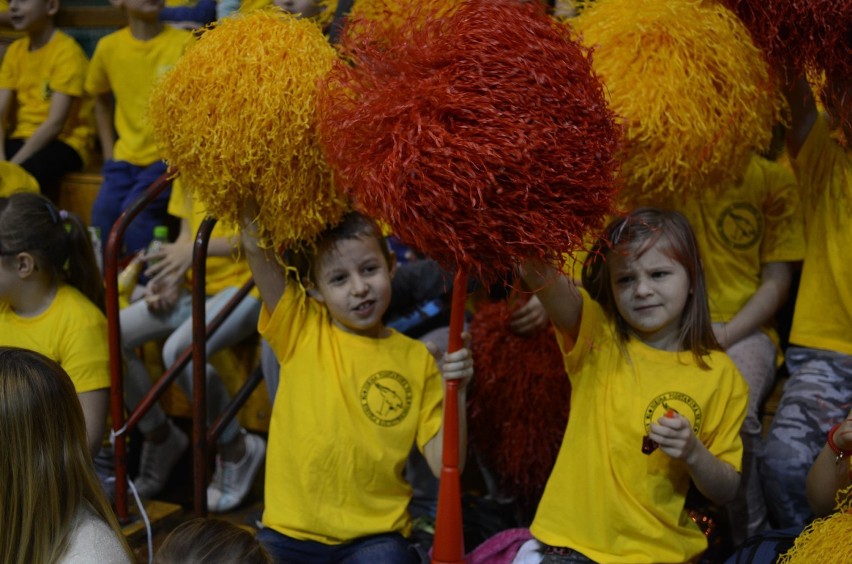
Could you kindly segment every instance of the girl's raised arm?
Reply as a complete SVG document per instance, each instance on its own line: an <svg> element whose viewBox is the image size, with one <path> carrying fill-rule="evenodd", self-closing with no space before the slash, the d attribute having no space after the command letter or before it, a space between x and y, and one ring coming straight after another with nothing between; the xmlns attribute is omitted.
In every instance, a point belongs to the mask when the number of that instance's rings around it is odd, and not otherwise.
<svg viewBox="0 0 852 564"><path fill-rule="evenodd" d="M528 288L534 292L544 306L551 320L558 328L569 333L573 338L577 337L580 323L583 304L582 296L571 279L551 266L539 261L526 261L520 268L520 274Z"/></svg>

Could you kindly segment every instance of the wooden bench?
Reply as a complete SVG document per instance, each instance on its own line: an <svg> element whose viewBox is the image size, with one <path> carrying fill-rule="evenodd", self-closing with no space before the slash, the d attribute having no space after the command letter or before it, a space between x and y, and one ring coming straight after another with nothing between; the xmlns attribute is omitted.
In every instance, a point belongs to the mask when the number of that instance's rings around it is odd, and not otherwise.
<svg viewBox="0 0 852 564"><path fill-rule="evenodd" d="M103 178L100 172L100 163L93 167L89 167L83 171L67 174L60 184L57 204L60 208L76 214L82 218L88 226L91 222L91 213L92 207L101 185Z"/></svg>

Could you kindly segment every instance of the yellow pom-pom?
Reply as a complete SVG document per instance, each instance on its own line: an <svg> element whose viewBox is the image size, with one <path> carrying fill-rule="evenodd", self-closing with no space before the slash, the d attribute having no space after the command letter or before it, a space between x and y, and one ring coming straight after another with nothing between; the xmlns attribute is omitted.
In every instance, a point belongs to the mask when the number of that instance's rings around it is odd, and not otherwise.
<svg viewBox="0 0 852 564"><path fill-rule="evenodd" d="M699 0L599 0L583 7L579 16L572 20L586 45L594 48L593 65L606 84L614 111L622 117L627 133L621 174L624 182L622 197L628 203L646 202L662 193L697 193L736 179L744 171L750 152L768 147L773 122L780 117L783 103L772 83L766 62L737 16L718 3Z"/></svg>
<svg viewBox="0 0 852 564"><path fill-rule="evenodd" d="M220 221L237 224L240 212L247 199L254 196L259 207L258 232L264 243L278 244L312 240L328 223L336 223L346 209L345 199L334 187L315 132L315 97L318 83L330 70L337 56L314 21L296 18L276 9L231 16L205 31L155 87L148 113L167 162L177 169L194 196Z"/></svg>
<svg viewBox="0 0 852 564"><path fill-rule="evenodd" d="M852 485L837 493L837 511L828 517L816 520L806 527L796 539L793 547L787 552L778 558L777 564L844 564L852 562L852 545L847 541L852 535Z"/></svg>
<svg viewBox="0 0 852 564"><path fill-rule="evenodd" d="M428 19L438 19L451 15L465 0L356 0L353 4L346 28L346 33L352 36L365 37L380 41L387 35L403 26L414 29L420 22L424 22Z"/></svg>

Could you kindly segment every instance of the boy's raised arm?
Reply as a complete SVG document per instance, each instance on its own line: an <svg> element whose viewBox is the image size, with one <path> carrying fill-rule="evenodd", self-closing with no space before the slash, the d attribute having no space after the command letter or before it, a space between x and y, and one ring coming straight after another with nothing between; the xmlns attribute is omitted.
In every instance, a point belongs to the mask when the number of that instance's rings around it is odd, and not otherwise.
<svg viewBox="0 0 852 564"><path fill-rule="evenodd" d="M255 222L257 203L246 204L242 214L241 229L240 236L243 250L252 272L263 302L269 311L273 311L283 295L287 282L286 270L277 257L274 248L260 248L257 236L257 227Z"/></svg>

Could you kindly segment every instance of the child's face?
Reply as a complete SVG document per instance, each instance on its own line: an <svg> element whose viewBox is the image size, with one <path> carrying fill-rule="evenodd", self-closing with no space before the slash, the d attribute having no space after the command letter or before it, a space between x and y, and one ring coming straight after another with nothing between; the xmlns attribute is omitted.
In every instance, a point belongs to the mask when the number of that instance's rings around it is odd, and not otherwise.
<svg viewBox="0 0 852 564"><path fill-rule="evenodd" d="M351 239L341 239L334 245L320 254L314 273L316 291L312 293L318 301L326 305L335 325L347 332L375 338L380 337L384 329L381 319L390 304L391 290L391 278L394 266L387 263L376 237L364 235Z"/></svg>
<svg viewBox="0 0 852 564"><path fill-rule="evenodd" d="M38 31L45 27L58 9L58 4L56 0L9 0L9 11L11 23L15 30L22 31L30 33Z"/></svg>
<svg viewBox="0 0 852 564"><path fill-rule="evenodd" d="M638 257L631 253L623 254L617 249L608 253L611 286L618 311L637 337L648 345L658 349L673 351L679 350L680 320L690 293L690 279L685 267L662 252L662 238Z"/></svg>
<svg viewBox="0 0 852 564"><path fill-rule="evenodd" d="M301 17L306 18L313 17L319 14L321 10L320 2L317 0L273 0L274 5L291 14L300 14Z"/></svg>

